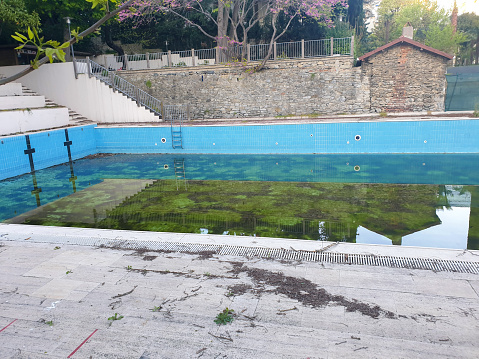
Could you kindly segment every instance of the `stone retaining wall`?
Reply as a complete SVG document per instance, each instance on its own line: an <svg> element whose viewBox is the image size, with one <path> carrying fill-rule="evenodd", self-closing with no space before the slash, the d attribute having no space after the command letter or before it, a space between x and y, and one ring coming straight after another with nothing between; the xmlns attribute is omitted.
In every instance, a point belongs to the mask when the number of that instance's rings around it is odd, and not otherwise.
<svg viewBox="0 0 479 359"><path fill-rule="evenodd" d="M217 66L206 66L194 68L172 68L156 70L121 71L117 72L128 81L148 92L168 105L190 103L192 119L224 118L279 117L294 115L312 115L355 114L377 112L444 111L445 79L447 60L443 57L408 44L401 44L392 46L375 54L364 61L361 67L353 67L353 57L330 57L317 59L270 61L265 70L255 73L245 72L244 68Z"/></svg>
<svg viewBox="0 0 479 359"><path fill-rule="evenodd" d="M369 79L364 77L360 67L352 67L352 57L330 57L321 59L272 61L267 64L267 69L256 73L247 73L242 69L233 67L207 66L195 68L184 68L117 72L125 79L143 89L166 104L191 104L192 118L230 118L253 117L269 117L295 115L353 114L369 112ZM151 87L146 86L150 81Z"/></svg>

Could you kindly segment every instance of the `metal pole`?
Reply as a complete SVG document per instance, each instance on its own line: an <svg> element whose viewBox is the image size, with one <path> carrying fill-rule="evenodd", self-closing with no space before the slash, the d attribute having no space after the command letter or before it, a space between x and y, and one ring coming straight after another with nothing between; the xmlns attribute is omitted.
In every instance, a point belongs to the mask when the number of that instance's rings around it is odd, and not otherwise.
<svg viewBox="0 0 479 359"><path fill-rule="evenodd" d="M168 50L168 56L167 54L168 58L168 67L171 67L172 65L172 57L171 50Z"/></svg>
<svg viewBox="0 0 479 359"><path fill-rule="evenodd" d="M351 48L350 50L351 56L355 57L354 56L354 34L351 38Z"/></svg>
<svg viewBox="0 0 479 359"><path fill-rule="evenodd" d="M71 39L71 33L70 24L70 20L68 17L67 24L68 22L68 26L70 37L70 41ZM74 52L73 44L71 44L72 59L73 58L75 57Z"/></svg>
<svg viewBox="0 0 479 359"><path fill-rule="evenodd" d="M75 79L78 79L78 75L77 68L76 59L73 57L72 59L74 71Z"/></svg>
<svg viewBox="0 0 479 359"><path fill-rule="evenodd" d="M250 62L251 60L251 45L249 44L247 44L247 62Z"/></svg>
<svg viewBox="0 0 479 359"><path fill-rule="evenodd" d="M147 51L146 56L147 66L148 70L150 67L150 63L149 54Z"/></svg>
<svg viewBox="0 0 479 359"><path fill-rule="evenodd" d="M334 38L332 37L330 39L331 41L331 45L330 56L333 56L334 52L333 53L334 49Z"/></svg>
<svg viewBox="0 0 479 359"><path fill-rule="evenodd" d="M88 57L86 57L87 63L86 62L87 68L88 77L91 78L91 67L90 58Z"/></svg>
<svg viewBox="0 0 479 359"><path fill-rule="evenodd" d="M195 50L193 49L191 49L192 61L192 66L196 66L195 55Z"/></svg>
<svg viewBox="0 0 479 359"><path fill-rule="evenodd" d="M301 41L301 58L304 59L305 57L305 43L303 38Z"/></svg>
<svg viewBox="0 0 479 359"><path fill-rule="evenodd" d="M277 44L278 43L274 42L274 60L277 60Z"/></svg>

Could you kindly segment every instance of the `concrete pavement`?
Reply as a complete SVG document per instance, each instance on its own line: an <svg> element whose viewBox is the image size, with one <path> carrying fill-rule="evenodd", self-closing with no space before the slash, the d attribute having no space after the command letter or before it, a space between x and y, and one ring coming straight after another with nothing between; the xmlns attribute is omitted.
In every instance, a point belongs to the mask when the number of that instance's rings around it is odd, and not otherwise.
<svg viewBox="0 0 479 359"><path fill-rule="evenodd" d="M113 249L65 244L65 236L81 233L114 237L118 239L157 235L166 240L166 234L119 231L106 231L10 225L0 225L0 358L338 358L346 356L356 358L478 358L479 275L423 270L279 260L216 254L212 252L182 253L165 251ZM406 250L400 255L412 257L416 254L447 259L479 261L475 252L354 245L348 244L340 249L333 245L324 250L377 253ZM274 239L229 236L231 240L257 246L274 246ZM228 236L183 235L185 241L201 243L228 241ZM305 247L324 247L325 243L285 240L276 246ZM232 323L218 325L213 320L227 308L234 310ZM40 239L49 236L51 243L41 243Z"/></svg>

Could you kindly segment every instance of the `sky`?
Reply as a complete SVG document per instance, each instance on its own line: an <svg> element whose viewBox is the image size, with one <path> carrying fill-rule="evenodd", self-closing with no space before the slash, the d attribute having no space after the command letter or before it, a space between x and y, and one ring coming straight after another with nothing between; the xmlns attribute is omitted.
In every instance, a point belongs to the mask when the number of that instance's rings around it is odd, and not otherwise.
<svg viewBox="0 0 479 359"><path fill-rule="evenodd" d="M473 1L475 0L456 0L458 8L460 14L468 12L473 12L478 15L479 15L479 0ZM453 4L454 4L454 0L437 0L438 5L447 10L452 10Z"/></svg>

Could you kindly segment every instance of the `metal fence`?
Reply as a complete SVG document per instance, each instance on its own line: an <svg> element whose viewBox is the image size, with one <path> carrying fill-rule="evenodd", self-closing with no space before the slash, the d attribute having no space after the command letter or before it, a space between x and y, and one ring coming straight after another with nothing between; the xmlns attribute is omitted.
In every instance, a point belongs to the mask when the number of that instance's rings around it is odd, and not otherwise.
<svg viewBox="0 0 479 359"><path fill-rule="evenodd" d="M465 66L450 68L448 69L446 77L447 85L447 89L445 101L445 111L472 111L476 110L479 111L479 66L474 65L472 66Z"/></svg>
<svg viewBox="0 0 479 359"><path fill-rule="evenodd" d="M251 45L238 45L230 46L225 49L216 48L208 49L194 49L183 51L172 51L153 53L138 54L119 56L106 56L102 62L105 68L113 71L126 69L131 70L154 69L166 67L188 67L214 64L240 60L249 61L263 61L268 55L270 48L270 44L263 44ZM354 37L347 37L345 38L334 38L326 39L278 43L274 43L271 49L271 59L275 60L311 58L330 56L352 56L354 52Z"/></svg>

